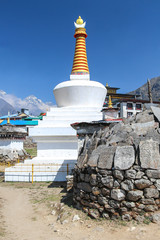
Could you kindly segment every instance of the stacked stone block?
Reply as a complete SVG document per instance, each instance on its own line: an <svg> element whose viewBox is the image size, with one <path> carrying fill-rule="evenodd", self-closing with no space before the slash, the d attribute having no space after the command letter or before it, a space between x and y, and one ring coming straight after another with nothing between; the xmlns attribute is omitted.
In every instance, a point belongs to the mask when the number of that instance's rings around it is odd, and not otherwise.
<svg viewBox="0 0 160 240"><path fill-rule="evenodd" d="M121 123L113 125L102 131L93 134L92 138L86 137L85 141L80 153L77 164L74 170L73 188L74 196L74 200L76 207L84 211L94 218L103 217L109 219L113 219L132 220L143 221L145 217L152 218L153 213L157 211L160 207L160 154L159 149L160 143L159 124L150 110L148 110L128 120L125 120Z"/></svg>

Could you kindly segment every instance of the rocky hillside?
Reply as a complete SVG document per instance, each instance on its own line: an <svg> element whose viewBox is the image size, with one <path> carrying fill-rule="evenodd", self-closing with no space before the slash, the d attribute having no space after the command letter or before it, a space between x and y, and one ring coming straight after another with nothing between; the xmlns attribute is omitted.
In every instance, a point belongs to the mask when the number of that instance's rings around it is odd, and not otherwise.
<svg viewBox="0 0 160 240"><path fill-rule="evenodd" d="M155 77L157 78L153 78L150 80L151 84L151 88L153 101L159 101L160 99L160 77ZM129 93L132 94L136 94L140 95L141 98L145 100L148 100L148 88L147 81L144 85L137 89Z"/></svg>

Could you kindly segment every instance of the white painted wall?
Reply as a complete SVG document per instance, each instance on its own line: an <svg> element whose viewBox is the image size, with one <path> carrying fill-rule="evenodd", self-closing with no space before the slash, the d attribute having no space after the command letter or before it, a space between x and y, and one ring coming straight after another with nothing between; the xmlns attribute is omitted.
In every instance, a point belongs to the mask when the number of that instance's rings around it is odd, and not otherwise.
<svg viewBox="0 0 160 240"><path fill-rule="evenodd" d="M78 143L77 141L75 142L60 141L58 142L38 142L37 145L37 150L38 148L37 155L39 157L43 157L45 158L52 157L52 159L68 159L75 158L76 160L77 156Z"/></svg>

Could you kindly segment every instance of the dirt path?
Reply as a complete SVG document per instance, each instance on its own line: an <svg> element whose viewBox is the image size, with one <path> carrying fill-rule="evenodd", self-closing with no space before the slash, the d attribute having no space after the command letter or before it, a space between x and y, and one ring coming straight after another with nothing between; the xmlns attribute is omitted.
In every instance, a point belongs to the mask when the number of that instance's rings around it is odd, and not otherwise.
<svg viewBox="0 0 160 240"><path fill-rule="evenodd" d="M72 240L144 240L160 240L160 225L150 223L149 225L141 224L138 225L134 223L116 223L112 221L98 221L89 219L87 216L80 211L76 210L72 207L64 206L63 216L68 217L62 222L57 220L58 215L50 213L58 208L53 208L52 202L60 204L60 195L62 197L63 188L50 188L46 185L43 186L35 184L35 187L30 187L31 185L10 184L0 183L0 240ZM79 220L74 222L73 218L77 213L80 218Z"/></svg>
<svg viewBox="0 0 160 240"><path fill-rule="evenodd" d="M54 236L54 232L50 230L46 223L45 219L40 216L39 214L35 213L35 211L33 207L25 190L21 189L17 189L9 187L0 187L0 191L1 197L3 200L3 207L1 212L3 217L5 229L6 229L6 234L4 238L6 240L33 240L49 239L47 240L55 239L55 240L60 238L56 236Z"/></svg>

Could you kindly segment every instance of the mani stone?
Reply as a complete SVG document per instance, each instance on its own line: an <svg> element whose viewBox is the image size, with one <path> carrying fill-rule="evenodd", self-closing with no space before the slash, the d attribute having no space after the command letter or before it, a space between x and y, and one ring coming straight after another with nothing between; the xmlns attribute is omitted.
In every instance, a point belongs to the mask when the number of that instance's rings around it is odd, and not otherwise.
<svg viewBox="0 0 160 240"><path fill-rule="evenodd" d="M129 191L127 195L127 199L131 201L136 201L142 198L143 195L143 191L137 190L135 191Z"/></svg>
<svg viewBox="0 0 160 240"><path fill-rule="evenodd" d="M99 157L98 164L98 168L105 169L111 169L113 164L113 158L115 153L116 147L106 147L106 145L102 153L101 152Z"/></svg>
<svg viewBox="0 0 160 240"><path fill-rule="evenodd" d="M97 167L98 161L100 154L104 152L106 148L106 146L105 145L101 145L97 147L98 148L92 151L94 152L92 152L88 162L88 165L91 167Z"/></svg>
<svg viewBox="0 0 160 240"><path fill-rule="evenodd" d="M159 147L159 143L150 139L151 140L142 141L140 142L139 147L140 153L140 157L141 167L147 169L149 168L154 169L160 169L160 160Z"/></svg>
<svg viewBox="0 0 160 240"><path fill-rule="evenodd" d="M157 189L153 188L146 188L144 191L144 196L147 198L158 198L159 196L159 191Z"/></svg>
<svg viewBox="0 0 160 240"><path fill-rule="evenodd" d="M134 149L132 146L118 146L115 153L114 164L114 168L117 169L122 170L126 170L130 168L133 164L135 160L135 156Z"/></svg>
<svg viewBox="0 0 160 240"><path fill-rule="evenodd" d="M152 184L149 180L143 179L139 179L141 180L137 180L136 179L135 184L138 189L143 189L148 187L152 185Z"/></svg>
<svg viewBox="0 0 160 240"><path fill-rule="evenodd" d="M124 191L120 189L112 189L111 192L111 198L118 201L121 201L125 199L125 191Z"/></svg>
<svg viewBox="0 0 160 240"><path fill-rule="evenodd" d="M155 121L149 121L151 122L139 123L134 123L131 125L134 132L136 132L137 135L146 135L149 129L154 129L155 125Z"/></svg>
<svg viewBox="0 0 160 240"><path fill-rule="evenodd" d="M153 178L158 179L160 178L160 170L146 170L146 174L149 178Z"/></svg>

